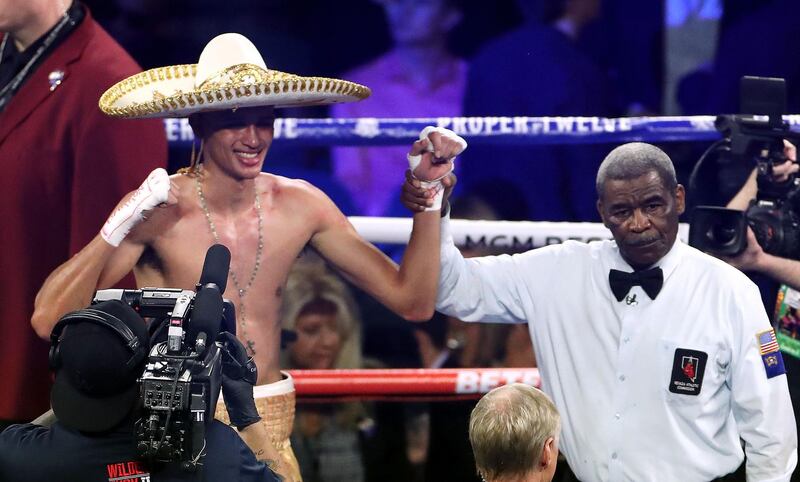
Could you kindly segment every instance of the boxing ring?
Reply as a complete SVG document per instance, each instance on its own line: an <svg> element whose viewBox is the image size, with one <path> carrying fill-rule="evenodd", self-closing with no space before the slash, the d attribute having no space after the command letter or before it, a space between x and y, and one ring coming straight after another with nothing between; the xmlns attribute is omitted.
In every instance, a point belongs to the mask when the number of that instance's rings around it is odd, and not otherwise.
<svg viewBox="0 0 800 482"><path fill-rule="evenodd" d="M657 143L680 142L712 142L721 138L714 125L715 116L685 116L677 117L601 118L597 117L461 117L398 119L389 118L327 119L278 118L275 122L274 142L293 146L341 146L411 145L424 127L431 125L448 128L465 138L470 144L541 145L611 143L639 141ZM476 399L497 386L517 382L540 386L538 369L474 368L470 369L388 369L292 370L297 397L303 401L323 403L359 400L404 401ZM456 245L522 249L529 249L570 239L585 241L611 238L611 233L600 223L535 222L451 220L451 229ZM406 244L410 236L412 222L410 218L383 218L351 216L350 221L363 238L373 243ZM164 119L168 140L172 146L189 146L194 137L186 119ZM793 131L800 131L800 114L783 117ZM680 224L678 237L688 242L688 225Z"/></svg>

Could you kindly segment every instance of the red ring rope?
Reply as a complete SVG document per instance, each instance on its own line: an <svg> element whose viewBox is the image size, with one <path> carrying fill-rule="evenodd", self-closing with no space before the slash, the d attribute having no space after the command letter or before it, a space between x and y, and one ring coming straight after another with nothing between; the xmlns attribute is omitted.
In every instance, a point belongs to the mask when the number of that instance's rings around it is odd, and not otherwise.
<svg viewBox="0 0 800 482"><path fill-rule="evenodd" d="M539 371L535 368L467 368L463 369L350 369L328 370L290 370L298 398L324 401L365 400L445 400L474 399L498 386L510 383L519 382L539 387L540 383Z"/></svg>

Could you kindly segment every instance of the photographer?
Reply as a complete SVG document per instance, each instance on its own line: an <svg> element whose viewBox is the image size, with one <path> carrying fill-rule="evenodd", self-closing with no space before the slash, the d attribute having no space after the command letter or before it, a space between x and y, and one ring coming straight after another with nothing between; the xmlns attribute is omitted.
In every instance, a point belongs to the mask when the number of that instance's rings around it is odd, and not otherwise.
<svg viewBox="0 0 800 482"><path fill-rule="evenodd" d="M234 373L248 362L241 345L234 337L220 334L218 340L226 345L222 371L222 388L231 419L242 433L242 439L229 427L215 420L206 425L202 473L185 471L179 463L149 463L137 459L134 427L141 407L137 380L142 374L147 361L150 344L146 327L141 317L127 304L115 300L98 303L89 308L66 314L54 328L51 340L50 364L55 373L55 383L51 393L52 406L58 421L49 428L31 424L12 425L0 434L0 481L78 481L83 482L121 480L142 482L198 480L219 481L274 481L280 479L242 442L260 434L249 434L261 428L252 395L252 385ZM277 456L271 447L254 447L255 451L274 461Z"/></svg>
<svg viewBox="0 0 800 482"><path fill-rule="evenodd" d="M783 284L778 297L774 327L780 345L787 371L790 375L800 370L800 353L796 350L798 346L796 320L797 301L800 297L800 260L785 258L766 253L759 244L752 229L747 227L747 246L742 253L734 257L721 257L727 262L743 271L757 272L767 276ZM797 151L794 145L784 140L784 154L787 160L773 167L773 181L780 183L788 180L790 176L799 172L800 167L797 163ZM757 182L757 172L755 168L740 190L728 204L728 209L746 210L752 200L756 198L758 189ZM800 420L800 385L795 376L788 376L787 381L796 421ZM792 480L800 479L797 475Z"/></svg>
<svg viewBox="0 0 800 482"><path fill-rule="evenodd" d="M796 289L800 289L800 261L776 256L766 253L758 243L752 229L748 227L747 232L747 247L744 252L734 257L723 257L727 262L743 271L759 272L779 282L790 286ZM796 162L796 147L787 141L784 141L784 151L787 161L773 167L773 178L775 182L786 182L790 175L797 173L800 167ZM741 189L727 205L729 209L746 210L751 200L756 198L757 192L757 171L755 168Z"/></svg>

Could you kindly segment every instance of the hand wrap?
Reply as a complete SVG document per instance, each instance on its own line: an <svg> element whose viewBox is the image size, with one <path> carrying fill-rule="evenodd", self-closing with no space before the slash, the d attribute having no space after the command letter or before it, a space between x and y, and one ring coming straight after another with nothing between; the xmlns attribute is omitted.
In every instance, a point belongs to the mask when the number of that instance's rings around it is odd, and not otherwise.
<svg viewBox="0 0 800 482"><path fill-rule="evenodd" d="M455 158L453 159L450 171L435 179L427 180L418 178L414 170L421 164L422 158L422 154L414 155L408 154L407 157L413 178L420 180L420 184L423 189L434 189L435 193L433 199L433 204L425 209L425 211L436 211L440 210L444 192L444 188L441 181L453 171ZM419 139L421 140L428 139L428 144L426 148L426 152L435 152L433 144L428 137L429 133L436 132L445 137L454 140L461 145L461 150L458 154L462 153L467 147L467 141L452 131L441 127L427 126L420 132Z"/></svg>
<svg viewBox="0 0 800 482"><path fill-rule="evenodd" d="M123 205L118 207L109 217L100 232L103 239L111 245L117 247L128 234L132 228L145 219L145 212L152 210L157 206L167 201L170 189L170 177L164 168L158 168L151 172L145 181Z"/></svg>

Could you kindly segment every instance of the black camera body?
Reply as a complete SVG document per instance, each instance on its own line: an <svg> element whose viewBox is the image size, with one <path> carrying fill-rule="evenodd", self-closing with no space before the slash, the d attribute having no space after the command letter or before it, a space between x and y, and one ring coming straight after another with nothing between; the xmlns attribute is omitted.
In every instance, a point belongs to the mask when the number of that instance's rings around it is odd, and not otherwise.
<svg viewBox="0 0 800 482"><path fill-rule="evenodd" d="M205 435L206 423L212 420L221 388L223 347L214 341L221 331L235 332L235 315L232 303L222 298L229 270L230 253L223 245L213 245L207 253L201 278L194 291L169 288L145 288L138 290L109 289L97 291L93 303L114 299L123 301L145 318L153 319L150 327L151 347L144 370L138 381L140 400L140 415L135 423L136 448L139 459L161 463L180 462L185 470L201 471L205 454Z"/></svg>
<svg viewBox="0 0 800 482"><path fill-rule="evenodd" d="M785 85L783 79L744 77L741 84L742 111L755 113L751 115L721 115L716 118L715 128L722 133L723 139L706 152L696 166L692 175L693 179L706 156L715 150L726 151L734 162L754 162L757 170L757 194L745 211L734 210L711 206L699 206L694 209L690 226L689 243L699 249L716 255L735 256L744 251L747 245L747 226L752 229L759 244L767 253L786 258L800 259L800 180L794 174L781 183L773 178L773 167L786 161L783 139L791 140L796 143L800 136L791 130L782 118L785 105ZM690 189L694 185L690 179Z"/></svg>
<svg viewBox="0 0 800 482"><path fill-rule="evenodd" d="M784 198L769 198L760 196L754 200L745 212L745 216L748 224L753 230L757 240L765 252L781 257L795 259L800 259L800 219L799 190L796 179L792 179L792 188Z"/></svg>
<svg viewBox="0 0 800 482"><path fill-rule="evenodd" d="M195 300L203 287L198 287L198 291L164 288L144 288L140 290L98 290L93 303L114 299L125 302L144 317L155 319L153 323L166 328L166 340L157 342L152 345L144 371L138 381L142 414L135 423L137 455L144 460L166 463L180 461L186 470L196 470L196 465L202 465L206 421L212 420L221 385L221 347L214 342L208 343L209 334L216 338L216 333L198 333L192 329L196 308ZM222 327L222 302L221 294L217 326Z"/></svg>
<svg viewBox="0 0 800 482"><path fill-rule="evenodd" d="M146 368L139 382L142 413L135 426L138 453L141 458L161 462L181 461L187 470L192 470L198 463L202 463L206 422L212 420L221 386L221 348L215 343L209 348L202 359L192 360L167 356L167 342L161 342L152 347Z"/></svg>

